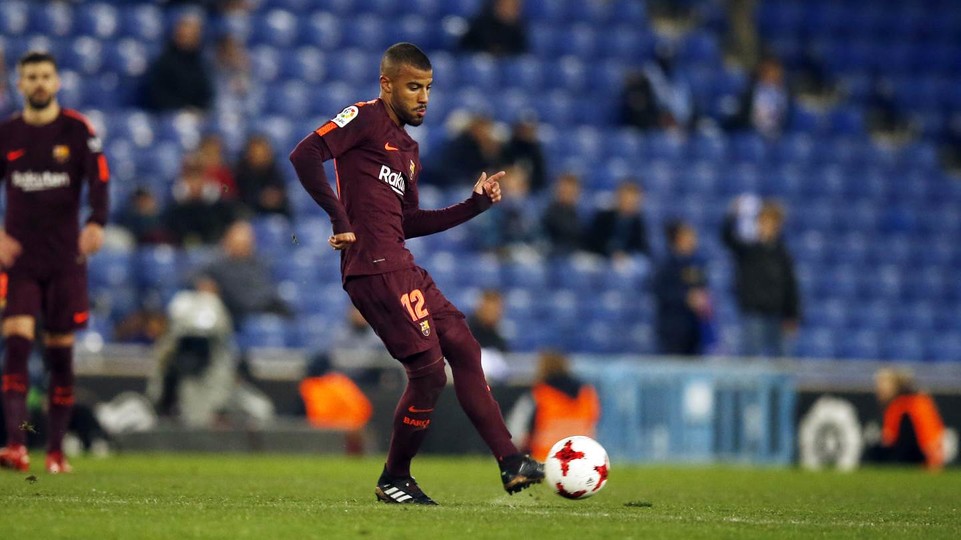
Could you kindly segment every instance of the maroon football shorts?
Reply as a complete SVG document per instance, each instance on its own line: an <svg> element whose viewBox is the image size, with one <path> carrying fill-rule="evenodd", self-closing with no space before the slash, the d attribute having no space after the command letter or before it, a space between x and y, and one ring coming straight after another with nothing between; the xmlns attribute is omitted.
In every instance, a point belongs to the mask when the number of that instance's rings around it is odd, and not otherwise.
<svg viewBox="0 0 961 540"><path fill-rule="evenodd" d="M439 346L436 321L443 323L447 318L465 317L440 291L428 273L419 266L383 274L352 276L346 280L344 287L351 300L383 342L391 356L399 360Z"/></svg>
<svg viewBox="0 0 961 540"><path fill-rule="evenodd" d="M69 333L86 326L89 315L89 301L87 283L86 265L75 263L66 268L45 275L14 268L8 272L7 302L3 310L3 318L25 315L35 317L40 316L44 330L53 333Z"/></svg>

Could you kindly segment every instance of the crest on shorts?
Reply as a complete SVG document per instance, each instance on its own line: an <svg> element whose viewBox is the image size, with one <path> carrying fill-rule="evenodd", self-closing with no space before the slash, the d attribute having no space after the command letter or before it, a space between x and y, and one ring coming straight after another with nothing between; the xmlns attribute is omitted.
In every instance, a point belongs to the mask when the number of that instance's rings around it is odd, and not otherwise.
<svg viewBox="0 0 961 540"><path fill-rule="evenodd" d="M61 163L65 163L69 159L70 155L70 150L68 145L55 145L53 148L52 156L57 162Z"/></svg>
<svg viewBox="0 0 961 540"><path fill-rule="evenodd" d="M421 333L426 337L430 335L431 331L430 325L428 320L420 321L420 325Z"/></svg>

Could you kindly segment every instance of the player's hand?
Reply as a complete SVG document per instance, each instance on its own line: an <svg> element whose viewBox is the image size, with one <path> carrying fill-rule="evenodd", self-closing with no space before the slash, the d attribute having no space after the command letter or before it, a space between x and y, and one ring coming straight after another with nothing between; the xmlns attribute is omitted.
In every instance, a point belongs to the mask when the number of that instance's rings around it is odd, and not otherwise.
<svg viewBox="0 0 961 540"><path fill-rule="evenodd" d="M82 256L90 255L100 250L103 244L104 234L102 226L96 223L91 223L86 224L81 232L79 239L79 251Z"/></svg>
<svg viewBox="0 0 961 540"><path fill-rule="evenodd" d="M332 235L328 240L328 242L334 250L344 250L352 244L356 242L356 237L354 233L350 232L343 233Z"/></svg>
<svg viewBox="0 0 961 540"><path fill-rule="evenodd" d="M6 268L10 268L22 251L22 246L16 239L9 235L4 231L0 229L0 266Z"/></svg>
<svg viewBox="0 0 961 540"><path fill-rule="evenodd" d="M506 171L500 171L488 177L486 172L482 172L474 187L474 192L480 194L486 194L492 203L498 203L502 198L499 180L506 175Z"/></svg>

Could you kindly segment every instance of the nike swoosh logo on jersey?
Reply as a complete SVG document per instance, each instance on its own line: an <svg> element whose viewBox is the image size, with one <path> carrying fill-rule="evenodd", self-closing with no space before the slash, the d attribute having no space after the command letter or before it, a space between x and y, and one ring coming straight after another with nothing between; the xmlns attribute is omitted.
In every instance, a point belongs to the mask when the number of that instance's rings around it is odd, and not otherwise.
<svg viewBox="0 0 961 540"><path fill-rule="evenodd" d="M7 161L11 162L17 160L25 154L25 149L21 149L8 152L6 156Z"/></svg>
<svg viewBox="0 0 961 540"><path fill-rule="evenodd" d="M386 142L384 148L388 151L399 151L399 149L397 147L391 146L392 145L388 142Z"/></svg>
<svg viewBox="0 0 961 540"><path fill-rule="evenodd" d="M428 413L433 411L434 409L433 408L425 409L420 409L413 407L415 406L410 406L407 410L411 413Z"/></svg>

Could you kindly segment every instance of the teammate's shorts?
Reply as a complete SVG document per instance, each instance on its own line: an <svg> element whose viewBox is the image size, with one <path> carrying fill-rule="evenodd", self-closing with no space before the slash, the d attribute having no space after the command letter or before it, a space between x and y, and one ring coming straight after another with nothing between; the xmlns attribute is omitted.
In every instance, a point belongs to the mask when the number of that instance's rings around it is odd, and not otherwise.
<svg viewBox="0 0 961 540"><path fill-rule="evenodd" d="M399 360L439 346L436 320L443 322L446 318L465 317L462 313L442 294L428 273L419 266L382 274L349 277L343 285L352 302L381 339L391 356Z"/></svg>
<svg viewBox="0 0 961 540"><path fill-rule="evenodd" d="M89 304L86 265L77 263L62 270L45 275L14 269L8 271L7 300L3 310L3 318L26 315L41 318L43 329L52 333L69 333L86 326L89 315Z"/></svg>

